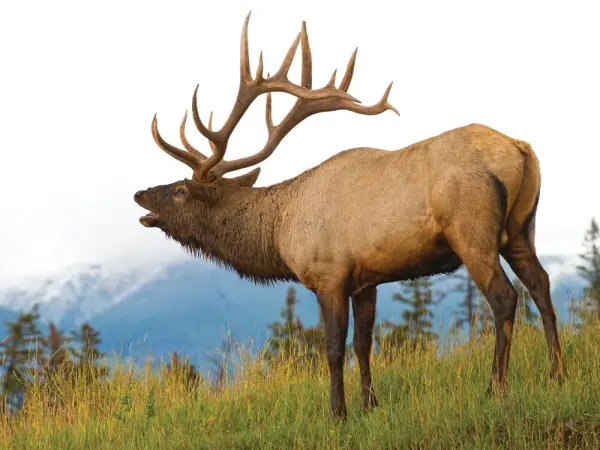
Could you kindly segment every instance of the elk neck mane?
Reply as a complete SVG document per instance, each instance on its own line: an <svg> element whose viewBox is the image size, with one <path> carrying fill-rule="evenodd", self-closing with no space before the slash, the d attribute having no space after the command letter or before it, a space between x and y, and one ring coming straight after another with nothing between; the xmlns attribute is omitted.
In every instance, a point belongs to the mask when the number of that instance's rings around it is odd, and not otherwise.
<svg viewBox="0 0 600 450"><path fill-rule="evenodd" d="M298 282L297 278L282 259L276 243L275 234L278 223L278 210L293 191L298 182L305 178L306 172L296 177L268 187L244 188L235 193L233 198L229 198L211 208L211 213L197 217L197 225L193 236L182 237L165 232L168 238L176 241L188 252L196 257L200 257L221 267L236 272L240 277L261 285L270 285L280 282Z"/></svg>

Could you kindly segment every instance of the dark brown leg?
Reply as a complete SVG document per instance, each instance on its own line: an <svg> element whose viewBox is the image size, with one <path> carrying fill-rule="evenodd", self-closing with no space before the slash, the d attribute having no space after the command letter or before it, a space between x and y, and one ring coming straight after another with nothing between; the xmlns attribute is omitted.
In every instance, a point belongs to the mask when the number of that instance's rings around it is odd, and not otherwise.
<svg viewBox="0 0 600 450"><path fill-rule="evenodd" d="M352 305L354 321L354 333L353 340L354 350L358 360L361 378L361 384L363 400L363 404L366 409L377 406L377 402L376 397L373 391L372 380L370 368L370 357L372 346L374 321L375 323L376 298L377 292L375 287L364 290L352 298Z"/></svg>
<svg viewBox="0 0 600 450"><path fill-rule="evenodd" d="M488 388L487 393L490 396L493 392L493 384L492 380L496 379L497 375L497 371L498 363L497 364L498 352L497 339L496 339L494 347L494 353L492 363L492 371L491 369L492 374Z"/></svg>
<svg viewBox="0 0 600 450"><path fill-rule="evenodd" d="M336 417L345 418L347 414L344 389L344 370L346 343L348 329L349 311L349 303L348 298L341 291L334 294L320 294L317 296L324 317L326 332L326 352L330 375L331 386L330 391L331 396L330 398L332 414Z"/></svg>
<svg viewBox="0 0 600 450"><path fill-rule="evenodd" d="M552 364L551 379L563 380L565 371L557 328L557 318L551 301L549 277L541 265L534 250L524 236L519 235L509 241L509 246L501 253L529 292L537 307L540 312L548 346L550 359Z"/></svg>
<svg viewBox="0 0 600 450"><path fill-rule="evenodd" d="M497 246L497 240L498 232L492 228L481 228L474 222L466 222L449 225L444 233L451 246L464 263L472 279L486 298L494 314L495 330L495 338L496 342L490 387L495 384L502 388L506 388L513 325L516 312L518 295L501 266Z"/></svg>
<svg viewBox="0 0 600 450"><path fill-rule="evenodd" d="M492 375L488 392L493 392L494 382L502 389L506 388L507 382L512 333L518 298L518 294L508 279L498 261L497 267L495 268L493 281L486 291L482 290L490 303L494 314L496 344L495 347Z"/></svg>

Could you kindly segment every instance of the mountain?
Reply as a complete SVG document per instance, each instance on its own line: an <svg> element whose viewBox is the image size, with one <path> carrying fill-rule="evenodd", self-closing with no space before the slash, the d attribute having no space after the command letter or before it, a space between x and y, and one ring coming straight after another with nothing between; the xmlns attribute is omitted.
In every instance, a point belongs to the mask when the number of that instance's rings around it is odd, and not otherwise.
<svg viewBox="0 0 600 450"><path fill-rule="evenodd" d="M137 268L133 270L116 271L110 271L99 265L80 265L70 267L63 271L40 278L31 277L21 280L18 286L10 286L0 291L0 305L15 311L22 310L29 310L34 304L38 303L40 307L40 312L44 319L54 322L59 325L66 324L79 324L94 317L130 296L139 288L154 279L160 272L161 268Z"/></svg>
<svg viewBox="0 0 600 450"><path fill-rule="evenodd" d="M98 265L79 266L57 275L37 280L26 280L18 287L7 288L0 292L0 320L14 320L19 310L27 310L35 303L39 303L43 321L53 321L66 330L79 326L84 321L88 321L101 332L103 351L116 350L123 357L140 357L150 352L155 356L168 357L168 351L178 351L188 356L197 364L205 365L229 330L237 340L258 348L266 341L269 323L280 320L280 313L289 284L279 284L267 287L255 285L231 273L199 260L186 260L161 268L141 268L119 272L110 271ZM541 259L552 280L554 304L560 317L566 319L571 294L579 295L584 283L575 276L573 269L574 259L563 256L546 256ZM378 286L377 320L389 319L399 321L404 306L392 300L392 294L401 290L397 282ZM306 326L313 326L318 321L318 306L313 294L299 285L295 285L299 302L296 311ZM434 308L434 328L446 332L452 321L452 314L461 298L459 294L448 294L444 301ZM452 282L448 276L433 277L436 289L448 290ZM511 280L514 275L508 270Z"/></svg>
<svg viewBox="0 0 600 450"><path fill-rule="evenodd" d="M4 326L4 322L7 321L13 321L18 318L18 312L8 308L0 306L0 330ZM4 333L0 333L0 342L5 338Z"/></svg>

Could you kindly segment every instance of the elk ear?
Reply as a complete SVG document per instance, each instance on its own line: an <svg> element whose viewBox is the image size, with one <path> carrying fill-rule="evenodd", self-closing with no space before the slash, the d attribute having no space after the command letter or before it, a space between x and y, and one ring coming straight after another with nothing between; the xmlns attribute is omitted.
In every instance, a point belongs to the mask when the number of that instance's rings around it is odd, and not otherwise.
<svg viewBox="0 0 600 450"><path fill-rule="evenodd" d="M231 180L236 182L239 186L252 187L256 182L261 170L259 166L251 171L245 174L241 175L237 177L231 178Z"/></svg>
<svg viewBox="0 0 600 450"><path fill-rule="evenodd" d="M211 206L219 199L218 190L215 186L209 184L196 182L196 181L185 179L184 181L187 188L191 196L194 200L199 201L209 206Z"/></svg>

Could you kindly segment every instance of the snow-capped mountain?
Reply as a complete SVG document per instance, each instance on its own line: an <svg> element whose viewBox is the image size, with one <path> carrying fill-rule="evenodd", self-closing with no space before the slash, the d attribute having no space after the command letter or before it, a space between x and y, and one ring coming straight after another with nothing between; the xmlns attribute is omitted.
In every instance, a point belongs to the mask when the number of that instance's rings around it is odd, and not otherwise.
<svg viewBox="0 0 600 450"><path fill-rule="evenodd" d="M146 267L117 271L97 265L73 267L61 273L39 279L24 280L17 286L0 289L0 320L13 319L19 310L27 310L35 303L39 303L43 321L53 321L66 330L76 327L85 320L101 331L104 349L122 351L123 355L151 352L154 356L176 350L191 357L196 362L206 361L229 331L239 340L247 342L252 337L255 347L262 345L267 336L269 323L279 320L288 284L279 284L269 287L257 286L231 273L199 260L188 260L162 267ZM579 295L585 283L575 275L576 257L558 256L545 256L540 259L551 277L554 303L560 317L566 318L571 295ZM389 283L378 287L378 320L390 319L400 321L403 306L392 300L392 294L401 288L397 283ZM296 311L305 325L312 326L318 321L318 307L313 294L296 284L298 303ZM440 305L434 308L434 327L442 332L448 329L457 304L461 299L460 294L449 294ZM447 276L435 277L436 289L447 289L452 282Z"/></svg>
<svg viewBox="0 0 600 450"><path fill-rule="evenodd" d="M139 268L122 271L111 271L99 265L80 265L70 267L65 270L39 278L31 277L20 281L18 286L10 286L0 290L0 306L15 310L29 310L35 303L39 304L41 314L45 320L52 321L58 324L66 321L79 324L94 317L130 296L147 283L158 278L163 268Z"/></svg>

